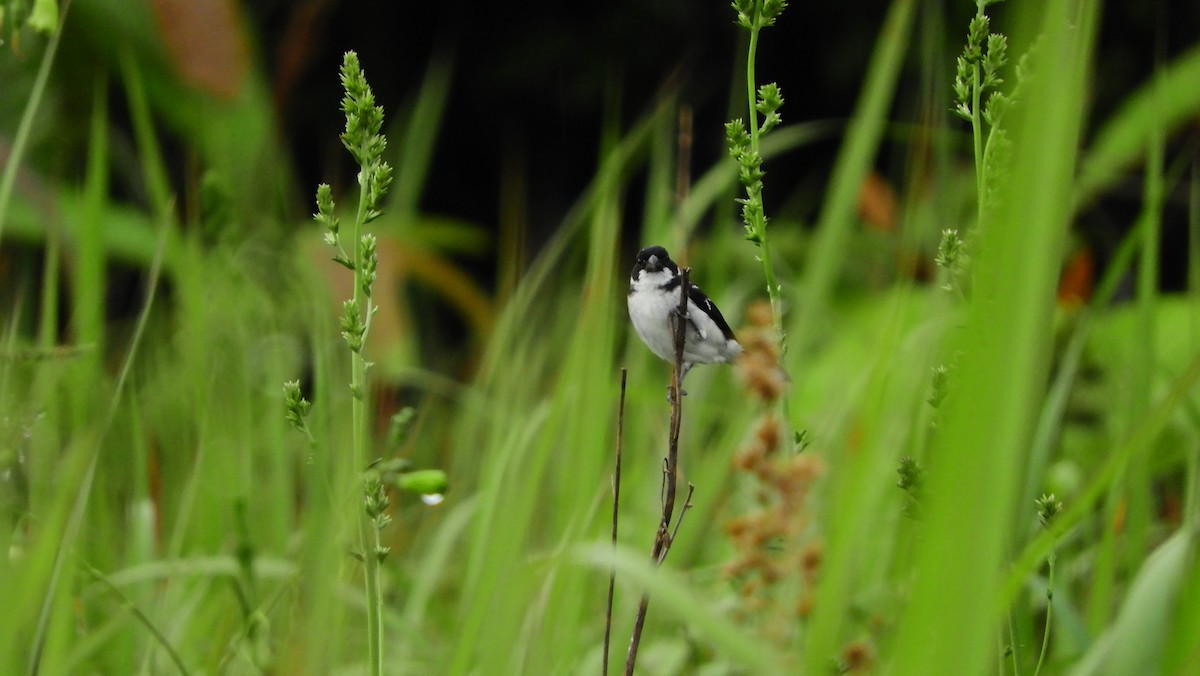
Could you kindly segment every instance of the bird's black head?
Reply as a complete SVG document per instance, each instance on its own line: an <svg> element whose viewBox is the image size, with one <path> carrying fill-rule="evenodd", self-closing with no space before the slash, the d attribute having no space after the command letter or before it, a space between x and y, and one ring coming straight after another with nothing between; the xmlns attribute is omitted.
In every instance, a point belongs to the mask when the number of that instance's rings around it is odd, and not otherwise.
<svg viewBox="0 0 1200 676"><path fill-rule="evenodd" d="M678 267L670 258L666 249L661 246L651 246L642 249L638 252L634 268L631 276L636 279L640 271L657 272L667 269L678 274Z"/></svg>

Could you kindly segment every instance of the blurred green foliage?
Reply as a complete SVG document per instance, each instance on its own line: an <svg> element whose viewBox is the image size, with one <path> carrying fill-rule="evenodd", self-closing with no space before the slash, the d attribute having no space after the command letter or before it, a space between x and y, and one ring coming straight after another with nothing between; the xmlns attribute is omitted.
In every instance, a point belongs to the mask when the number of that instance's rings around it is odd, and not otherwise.
<svg viewBox="0 0 1200 676"><path fill-rule="evenodd" d="M393 496L382 571L388 668L393 673L576 673L599 666L608 566L618 569L615 637L627 635L643 585L654 598L638 664L644 673L818 673L835 668L917 673L1035 672L1044 635L1049 635L1044 673L1111 673L1121 665L1172 674L1200 661L1200 607L1195 563L1200 465L1200 185L1192 139L1179 129L1199 114L1197 45L1174 50L1138 88L1090 111L1088 91L1105 88L1106 39L1095 2L1001 6L991 26L1009 35L1014 55L1042 34L1040 64L1023 100L1008 111L1013 154L1006 206L979 221L968 132L952 114L955 66L971 7L929 8L894 0L884 17L842 123L804 120L805 83L825 66L813 58L770 73L789 93L789 118L760 147L774 208L770 234L790 345L783 362L792 379L785 424L805 431L816 475L792 511L805 526L760 543L760 556L803 565L755 589L726 566L746 554L729 525L777 506L758 478L732 462L759 438L763 412L732 368L704 367L688 380L680 470L697 492L664 571L646 561L659 515L667 368L630 337L622 301L630 250L664 242L738 327L762 292L761 270L736 220L736 165L717 152L681 166L676 136L688 89L672 81L653 96L627 97L619 74L588 82L607 103L584 141L535 128L535 144L548 154L587 144L595 159L578 194L539 192L519 153L483 146L452 154L457 84L474 76L448 54L431 59L387 130L397 176L380 219L372 410L378 456L446 469L450 491L436 508L405 492ZM0 233L0 673L355 672L366 663L365 608L355 531L362 468L346 444L350 377L334 318L348 278L327 256L272 82L242 6L213 0L205 27L158 4L96 0L63 5L59 55L30 27L0 55L0 124L11 190ZM1144 180L1111 258L1088 284L1069 231L1073 221L1139 169ZM428 209L429 185L448 182L464 201L481 199L443 169L449 163L503 186L493 223ZM619 367L629 368L620 546L613 557L606 542ZM934 261L944 230L959 229L971 258L960 295L940 289ZM819 152L830 137L839 140L821 186L784 183L786 160ZM278 384L299 377L312 408L306 422L317 444L289 431ZM385 444L392 414L412 404L417 412L403 440ZM1187 283L1165 294L1150 271L1181 265ZM1064 508L1043 528L1035 500L1051 492ZM920 491L897 488L897 469L920 466ZM293 94L337 116L337 99ZM333 164L335 199L353 178ZM759 55L760 68L792 47L785 43ZM1052 596L1047 594L1045 561L1056 556ZM1185 262L1167 258L1180 231ZM798 4L779 23L807 21ZM491 252L496 264L481 273L473 263ZM692 132L721 142L721 126ZM470 110L486 128L490 111Z"/></svg>

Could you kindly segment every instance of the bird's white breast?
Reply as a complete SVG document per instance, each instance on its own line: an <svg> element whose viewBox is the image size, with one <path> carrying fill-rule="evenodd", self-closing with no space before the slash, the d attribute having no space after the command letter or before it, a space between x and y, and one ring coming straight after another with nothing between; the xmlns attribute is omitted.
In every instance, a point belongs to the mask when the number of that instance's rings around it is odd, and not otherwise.
<svg viewBox="0 0 1200 676"><path fill-rule="evenodd" d="M631 281L631 292L628 298L628 307L631 320L637 333L656 356L669 362L674 360L674 340L671 318L672 314L678 307L680 290L678 286L668 290L661 288L674 277L669 270L656 272L642 272L637 280ZM689 325L684 348L684 362L692 364L732 361L743 349L735 340L726 339L719 326L689 299L688 304Z"/></svg>
<svg viewBox="0 0 1200 676"><path fill-rule="evenodd" d="M636 332L656 356L667 361L674 361L674 343L669 318L672 312L678 305L678 289L668 292L660 288L672 278L670 272L665 270L658 272L642 272L637 280L631 281L631 290L628 300L628 308L631 320Z"/></svg>

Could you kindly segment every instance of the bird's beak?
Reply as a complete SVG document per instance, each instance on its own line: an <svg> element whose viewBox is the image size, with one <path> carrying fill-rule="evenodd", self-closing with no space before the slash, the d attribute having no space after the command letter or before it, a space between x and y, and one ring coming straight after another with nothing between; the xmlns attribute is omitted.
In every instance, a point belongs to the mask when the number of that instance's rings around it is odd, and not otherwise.
<svg viewBox="0 0 1200 676"><path fill-rule="evenodd" d="M659 258L655 255L650 255L648 262L648 267L655 269L659 268Z"/></svg>

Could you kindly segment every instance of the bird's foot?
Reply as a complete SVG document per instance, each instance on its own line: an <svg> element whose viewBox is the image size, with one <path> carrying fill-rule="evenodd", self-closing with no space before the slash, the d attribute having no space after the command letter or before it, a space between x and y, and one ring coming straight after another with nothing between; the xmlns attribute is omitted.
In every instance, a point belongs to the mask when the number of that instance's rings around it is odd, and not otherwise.
<svg viewBox="0 0 1200 676"><path fill-rule="evenodd" d="M669 404L674 405L677 403L672 395L672 388L668 384L667 389L667 400ZM688 393L685 390L681 389L679 391L681 397L683 396L687 396Z"/></svg>

